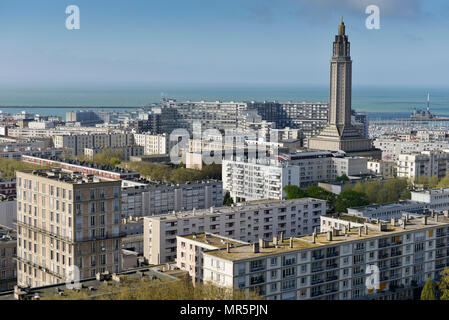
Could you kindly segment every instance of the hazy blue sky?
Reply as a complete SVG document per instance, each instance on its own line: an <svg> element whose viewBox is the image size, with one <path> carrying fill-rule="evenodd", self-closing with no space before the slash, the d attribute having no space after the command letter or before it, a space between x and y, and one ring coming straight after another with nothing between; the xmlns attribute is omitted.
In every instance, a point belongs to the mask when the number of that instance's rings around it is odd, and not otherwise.
<svg viewBox="0 0 449 320"><path fill-rule="evenodd" d="M344 17L351 43L354 66L354 85L449 85L449 2L442 0L257 0L131 0L124 1L105 0L0 0L0 86L66 86L74 84L91 85L139 85L157 83L252 83L318 85L327 86L331 46L341 15ZM370 4L378 4L381 11L381 30L369 30L365 28L365 7ZM81 30L69 31L65 29L65 7L73 4L79 6L81 13Z"/></svg>

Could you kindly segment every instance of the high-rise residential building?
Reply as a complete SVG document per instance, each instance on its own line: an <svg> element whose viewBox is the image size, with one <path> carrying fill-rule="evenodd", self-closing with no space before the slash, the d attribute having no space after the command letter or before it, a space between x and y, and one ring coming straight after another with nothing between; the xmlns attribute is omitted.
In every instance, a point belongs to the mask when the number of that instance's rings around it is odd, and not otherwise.
<svg viewBox="0 0 449 320"><path fill-rule="evenodd" d="M121 213L121 182L102 179L54 170L40 170L29 172L17 172L17 265L18 285L35 287L53 284L66 281L70 269L78 267L80 279L93 277L99 272L119 272L121 263L121 241L122 235L120 231Z"/></svg>
<svg viewBox="0 0 449 320"><path fill-rule="evenodd" d="M344 151L355 155L368 156L381 159L381 151L373 148L372 140L366 138L352 123L352 61L350 55L350 44L348 37L345 33L345 25L341 20L333 46L333 54L330 67L330 97L328 123L325 127L319 134L308 141L308 148L318 150Z"/></svg>
<svg viewBox="0 0 449 320"><path fill-rule="evenodd" d="M286 236L293 236L305 234L309 234L315 227L319 227L320 217L326 213L326 201L310 198L301 199L276 201L268 200L251 203L239 204L235 206L178 212L171 214L144 218L144 257L150 264L159 264L174 261L176 257L176 236L207 232L248 242L256 241L260 238L268 239L282 232Z"/></svg>
<svg viewBox="0 0 449 320"><path fill-rule="evenodd" d="M374 146L377 148L382 150L382 159L389 161L397 161L402 153L403 154L421 153L423 151L439 151L449 149L449 143L446 141L432 141L412 140L414 141L405 140L393 137L380 137L374 140Z"/></svg>
<svg viewBox="0 0 449 320"><path fill-rule="evenodd" d="M394 300L419 298L422 288L428 278L435 280L448 264L447 258L449 214L427 217L393 220L389 223L362 221L356 229L345 220L342 230L333 230L290 239L274 237L271 242L262 241L250 245L236 246L203 252L203 280L224 287L243 290L254 290L271 300L348 300L371 299Z"/></svg>
<svg viewBox="0 0 449 320"><path fill-rule="evenodd" d="M222 165L222 169L223 189L230 192L231 196L235 202L248 201L267 199L282 199L285 195L283 188L288 185L293 185L304 187L320 182L329 181L334 181L336 177L346 174L348 176L354 176L368 173L367 164L367 158L357 157L344 157L341 155L327 151L311 151L309 152L300 152L288 155L281 155L277 157L268 159L258 159L252 158L244 159L237 157L233 160L223 160Z"/></svg>
<svg viewBox="0 0 449 320"><path fill-rule="evenodd" d="M78 111L71 111L66 113L66 122L71 123L76 123L81 126L95 126L96 124L103 123L103 120L93 111L84 110L80 110Z"/></svg>

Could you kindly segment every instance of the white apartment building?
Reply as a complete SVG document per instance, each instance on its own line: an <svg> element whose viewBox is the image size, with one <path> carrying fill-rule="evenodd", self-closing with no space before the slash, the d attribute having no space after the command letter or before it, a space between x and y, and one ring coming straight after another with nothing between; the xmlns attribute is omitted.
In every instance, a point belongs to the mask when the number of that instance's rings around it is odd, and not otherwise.
<svg viewBox="0 0 449 320"><path fill-rule="evenodd" d="M435 176L441 179L449 172L449 152L433 151L424 151L420 153L410 154L400 154L397 163L398 172L397 173L398 177L408 178L416 182L421 177L429 178Z"/></svg>
<svg viewBox="0 0 449 320"><path fill-rule="evenodd" d="M176 257L176 236L207 232L243 241L256 241L260 238L269 239L282 232L286 236L295 236L309 233L320 224L320 216L326 213L326 202L322 200L307 198L293 200L269 201L241 204L231 207L212 208L204 210L187 211L160 216L144 217L144 257L151 264L159 264L174 261Z"/></svg>
<svg viewBox="0 0 449 320"><path fill-rule="evenodd" d="M375 148L382 150L382 159L389 161L395 161L399 160L399 155L404 154L419 153L425 151L437 151L447 149L449 148L449 141L420 141L422 140L406 141L402 140L393 138L385 138L381 137L374 140L373 144Z"/></svg>
<svg viewBox="0 0 449 320"><path fill-rule="evenodd" d="M210 233L203 233L201 234L196 234L185 236L177 236L177 267L188 272L194 284L202 281L203 275L203 258L202 254L204 251L225 248L228 246L236 246L249 244L246 242L240 241L230 238L217 235Z"/></svg>
<svg viewBox="0 0 449 320"><path fill-rule="evenodd" d="M428 277L435 280L439 278L439 274L448 264L447 258L449 217L438 216L431 219L427 217L396 221L392 223L371 223L365 222L362 228L344 228L340 231L336 230L289 239L274 239L268 243L264 241L250 245L234 247L203 252L204 282L208 281L216 285L234 289L255 290L270 300L346 300L369 299L396 300L416 298Z"/></svg>
<svg viewBox="0 0 449 320"><path fill-rule="evenodd" d="M449 188L435 188L428 190L419 190L411 191L411 200L427 204L429 209L435 210L440 212L445 210L449 210Z"/></svg>
<svg viewBox="0 0 449 320"><path fill-rule="evenodd" d="M229 191L235 202L251 201L265 199L282 199L286 196L283 188L288 185L296 185L301 187L305 187L319 182L336 180L335 178L344 174L348 176L358 175L367 173L367 158L355 157L346 157L336 156L332 152L324 151L318 151L314 152L301 152L289 155L280 155L274 159L260 160L252 159L246 160L236 157L236 160L223 160L222 165L222 169L223 189Z"/></svg>
<svg viewBox="0 0 449 320"><path fill-rule="evenodd" d="M409 200L406 200L397 202L377 205L376 204L360 207L348 208L348 214L353 216L362 218L379 219L385 221L390 221L392 217L397 219L402 217L404 213L421 213L428 209L429 207L428 203Z"/></svg>
<svg viewBox="0 0 449 320"><path fill-rule="evenodd" d="M376 160L369 160L368 159L367 164L368 171L372 174L379 176L381 176L385 179L394 178L396 175L396 164L394 161Z"/></svg>
<svg viewBox="0 0 449 320"><path fill-rule="evenodd" d="M169 135L165 134L154 135L145 133L139 134L134 134L134 138L136 145L144 147L144 155L163 154L167 154L170 152L170 148Z"/></svg>

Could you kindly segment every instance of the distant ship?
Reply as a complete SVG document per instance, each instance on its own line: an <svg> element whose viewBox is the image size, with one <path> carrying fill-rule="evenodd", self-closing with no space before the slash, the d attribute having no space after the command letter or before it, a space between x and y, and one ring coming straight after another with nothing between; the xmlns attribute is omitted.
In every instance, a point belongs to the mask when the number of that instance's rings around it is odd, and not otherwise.
<svg viewBox="0 0 449 320"><path fill-rule="evenodd" d="M427 93L427 104L426 109L417 109L415 106L410 116L410 118L405 118L397 119L395 120L406 121L445 121L449 120L449 118L447 117L440 117L431 113L430 110L430 95L431 94Z"/></svg>
<svg viewBox="0 0 449 320"><path fill-rule="evenodd" d="M410 117L412 121L413 120L433 120L438 117L435 116L435 115L430 112L430 95L431 94L427 93L427 106L425 110L423 109L418 109L415 107L414 106L413 111Z"/></svg>

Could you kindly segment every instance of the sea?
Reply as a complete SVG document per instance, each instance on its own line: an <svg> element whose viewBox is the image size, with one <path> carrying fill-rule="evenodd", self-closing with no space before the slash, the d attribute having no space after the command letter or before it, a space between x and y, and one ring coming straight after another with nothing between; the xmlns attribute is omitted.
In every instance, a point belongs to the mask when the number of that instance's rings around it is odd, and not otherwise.
<svg viewBox="0 0 449 320"><path fill-rule="evenodd" d="M61 116L64 120L66 112L77 110L108 110L113 106L115 111L123 110L132 110L158 102L163 98L175 99L179 101L187 100L194 101L285 101L304 102L328 102L329 91L328 87L309 87L297 85L230 85L154 85L145 87L107 88L78 88L74 89L30 88L0 88L0 110L12 114L24 111L35 114ZM430 104L431 112L437 115L444 116L449 116L449 88L443 87L376 87L364 86L353 88L352 105L354 110L368 114L370 121L389 120L397 118L408 118L413 108L426 108L427 91L430 93Z"/></svg>

